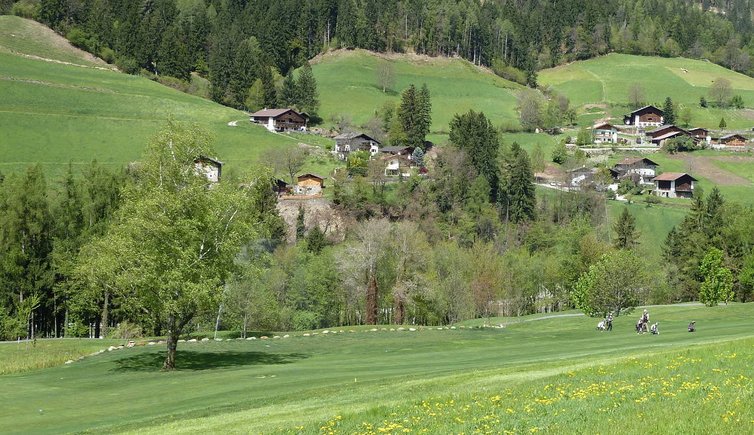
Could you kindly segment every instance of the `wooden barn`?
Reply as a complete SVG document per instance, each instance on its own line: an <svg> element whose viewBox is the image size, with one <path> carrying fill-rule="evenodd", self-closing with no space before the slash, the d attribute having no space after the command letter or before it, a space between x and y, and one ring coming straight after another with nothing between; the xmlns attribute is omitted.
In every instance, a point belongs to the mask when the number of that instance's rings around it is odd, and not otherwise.
<svg viewBox="0 0 754 435"><path fill-rule="evenodd" d="M324 179L326 178L315 174L308 173L297 176L297 184L294 191L297 195L320 195L324 186Z"/></svg>
<svg viewBox="0 0 754 435"><path fill-rule="evenodd" d="M719 138L718 143L721 145L732 147L743 147L746 145L747 139L743 136L739 134L729 134Z"/></svg>
<svg viewBox="0 0 754 435"><path fill-rule="evenodd" d="M672 198L693 198L694 183L698 180L686 173L664 173L654 178L655 188L653 193L657 196Z"/></svg>
<svg viewBox="0 0 754 435"><path fill-rule="evenodd" d="M681 136L687 136L692 137L689 131L681 128L674 125L665 125L653 130L646 133L646 134L650 142L658 146L662 145L664 141L670 139L675 138Z"/></svg>
<svg viewBox="0 0 754 435"><path fill-rule="evenodd" d="M283 109L264 109L256 112L250 115L251 122L263 125L270 131L274 132L289 131L306 131L309 118L306 113L300 113L288 107Z"/></svg>
<svg viewBox="0 0 754 435"><path fill-rule="evenodd" d="M661 126L664 122L664 115L663 111L654 106L650 105L633 111L627 115L624 116L624 125L631 125L640 128L651 126Z"/></svg>

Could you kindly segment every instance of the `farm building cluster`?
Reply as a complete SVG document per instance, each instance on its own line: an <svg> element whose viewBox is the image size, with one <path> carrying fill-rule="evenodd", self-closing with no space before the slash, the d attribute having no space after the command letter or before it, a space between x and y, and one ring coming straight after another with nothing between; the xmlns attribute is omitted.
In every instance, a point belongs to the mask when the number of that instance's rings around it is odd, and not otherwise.
<svg viewBox="0 0 754 435"><path fill-rule="evenodd" d="M669 198L692 198L697 179L686 173L669 172L658 174L657 169L659 165L650 159L643 157L630 157L617 162L613 167L600 169L582 167L568 171L569 179L569 187L578 188L591 184L603 184L614 190L622 180L629 180L637 185L651 190L654 195Z"/></svg>
<svg viewBox="0 0 754 435"><path fill-rule="evenodd" d="M655 106L650 105L635 110L624 116L622 125L618 125L607 122L603 122L593 126L592 131L593 143L598 144L632 144L662 147L669 140L679 138L686 138L706 148L734 150L744 150L748 142L747 138L738 133L732 133L713 136L711 131L701 127L687 129L674 125L665 125L664 112Z"/></svg>

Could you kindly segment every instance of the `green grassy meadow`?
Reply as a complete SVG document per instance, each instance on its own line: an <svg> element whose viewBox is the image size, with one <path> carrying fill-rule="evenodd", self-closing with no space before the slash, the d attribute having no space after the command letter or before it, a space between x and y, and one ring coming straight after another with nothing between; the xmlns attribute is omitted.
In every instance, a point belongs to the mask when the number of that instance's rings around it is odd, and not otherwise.
<svg viewBox="0 0 754 435"><path fill-rule="evenodd" d="M519 125L515 94L521 86L478 68L466 61L458 59L417 57L390 57L387 61L365 50L331 52L317 60L312 66L317 81L321 104L320 114L327 124L334 115L343 114L350 117L354 125L365 125L387 101L399 103L400 93L412 83L419 87L425 82L430 90L432 105L432 132L448 134L450 122L454 114L466 112L471 109L484 112L496 126L505 123ZM378 86L376 77L378 66L386 61L393 65L395 80L394 88L385 93Z"/></svg>
<svg viewBox="0 0 754 435"><path fill-rule="evenodd" d="M121 167L132 161L138 160L146 144L165 124L169 116L180 122L195 123L211 134L217 154L227 164L226 169L237 168L246 169L258 163L262 154L277 147L294 146L302 139L267 132L263 127L251 124L244 113L201 98L182 93L144 78L101 69L56 63L21 56L13 53L28 53L41 56L51 56L59 52L50 48L50 35L36 31L37 38L12 38L8 35L30 26L36 28L38 24L15 17L0 17L0 103L0 172L14 172L36 163L42 164L49 175L58 176L69 161L78 166L94 159L103 164ZM73 61L76 51L60 50L61 61ZM316 168L328 171L332 164L313 164ZM237 126L228 126L231 121L237 121Z"/></svg>
<svg viewBox="0 0 754 435"><path fill-rule="evenodd" d="M624 114L628 112L628 89L634 82L643 85L648 103L661 107L666 97L671 97L675 104L692 108L692 125L717 129L721 117L725 117L729 129L749 129L754 123L754 113L750 110L725 110L713 108L701 108L698 103L701 96L708 98L709 88L714 80L720 77L730 80L734 95L741 95L747 107L754 108L754 79L706 61L678 58L645 57L615 53L584 61L580 61L539 72L539 84L548 85L567 96L575 106L607 104L606 109L612 117L621 121ZM595 117L579 118L579 122L590 126Z"/></svg>
<svg viewBox="0 0 754 435"><path fill-rule="evenodd" d="M632 331L636 314L617 317L612 332L595 332L597 320L571 313L532 316L515 319L490 319L489 323L505 327L471 327L479 321L458 325L455 329L422 327L414 331L393 326L343 328L306 336L298 332L287 338L179 343L177 372L161 373L163 346L146 346L107 352L65 365L0 376L0 425L5 433L131 432L144 433L487 433L572 432L608 432L614 423L630 433L644 432L647 423L653 432L741 433L754 431L752 396L754 389L750 368L754 360L753 304L735 304L712 308L690 305L649 307L652 321L660 321L660 336L638 335ZM0 358L7 356L18 343L0 344ZM686 323L697 320L698 332L686 333ZM690 402L696 407L693 415L687 412Z"/></svg>

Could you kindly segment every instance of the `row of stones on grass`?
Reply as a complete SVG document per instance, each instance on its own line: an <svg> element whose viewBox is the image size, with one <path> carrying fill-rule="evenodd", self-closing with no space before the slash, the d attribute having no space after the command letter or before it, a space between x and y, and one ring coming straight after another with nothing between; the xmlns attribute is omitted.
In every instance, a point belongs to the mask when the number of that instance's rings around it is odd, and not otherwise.
<svg viewBox="0 0 754 435"><path fill-rule="evenodd" d="M199 339L194 338L190 339L179 339L178 343L190 343L216 341L216 342L240 340L247 341L290 338L291 334L286 334L282 336L276 334L271 337L264 335L258 338L253 336L246 338L227 338L229 339L216 338L212 340L206 337ZM407 328L402 327L394 328L372 328L364 332L408 331L413 332L421 330L430 330L434 329L439 330L476 329L488 328L489 326L468 327L462 326L451 326L449 327L439 327L433 328L429 327L419 328L415 328L411 327ZM152 346L165 344L166 340L154 340L145 342L137 343L131 339L126 345L110 346L106 349L102 349L92 353L88 356L95 356L100 354L137 346ZM342 334L347 332L344 330L325 330L320 332L302 333L301 337L308 337L320 335ZM67 360L64 364L71 364L75 360ZM505 326L499 325L497 326L492 326L492 328L501 328ZM348 330L347 333L355 333L355 330ZM86 356L81 356L76 360L82 360Z"/></svg>

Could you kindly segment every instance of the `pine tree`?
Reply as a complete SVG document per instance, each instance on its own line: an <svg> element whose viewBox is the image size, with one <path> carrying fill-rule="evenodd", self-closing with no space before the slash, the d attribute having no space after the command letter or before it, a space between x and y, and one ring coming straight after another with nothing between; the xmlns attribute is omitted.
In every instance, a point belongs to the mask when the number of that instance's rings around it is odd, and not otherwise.
<svg viewBox="0 0 754 435"><path fill-rule="evenodd" d="M298 104L300 109L311 115L316 114L319 108L319 99L316 81L310 64L307 61L302 67L299 73L297 84L298 96Z"/></svg>
<svg viewBox="0 0 754 435"><path fill-rule="evenodd" d="M419 111L417 105L417 94L415 86L411 83L408 88L401 94L401 102L398 108L397 116L403 131L406 136L406 140L405 144L409 146L422 146L416 143L417 121Z"/></svg>
<svg viewBox="0 0 754 435"><path fill-rule="evenodd" d="M486 178L490 187L490 200L496 202L500 177L500 171L497 160L500 146L495 128L482 112L475 112L471 110L463 115L455 115L450 124L450 142L465 153L478 174Z"/></svg>
<svg viewBox="0 0 754 435"><path fill-rule="evenodd" d="M156 69L158 74L175 77L185 81L190 80L191 63L191 59L185 44L179 36L179 30L178 26L171 26L163 37L158 52L156 64Z"/></svg>
<svg viewBox="0 0 754 435"><path fill-rule="evenodd" d="M421 147L425 151L425 139L430 130L432 119L431 110L432 112L431 97L430 92L426 84L425 83L416 95L416 107L417 113L415 121L416 122L411 140L413 146Z"/></svg>
<svg viewBox="0 0 754 435"><path fill-rule="evenodd" d="M617 234L617 236L614 245L617 249L631 249L638 244L638 237L639 235L636 230L635 218L629 212L626 206L613 228Z"/></svg>
<svg viewBox="0 0 754 435"><path fill-rule="evenodd" d="M264 107L269 108L273 108L277 107L277 94L271 69L272 68L268 66L264 65L261 67L260 76L261 82L264 94L263 103L264 101Z"/></svg>
<svg viewBox="0 0 754 435"><path fill-rule="evenodd" d="M298 97L297 86L293 74L293 70L291 69L286 76L282 84L282 87L280 91L279 98L280 106L285 108L289 108L298 107Z"/></svg>
<svg viewBox="0 0 754 435"><path fill-rule="evenodd" d="M501 204L505 214L510 221L517 223L533 220L535 216L535 208L536 204L535 191L535 187L533 183L533 175L529 158L527 153L518 144L514 142L511 151L511 162L503 175L503 182L501 188L501 197L505 202Z"/></svg>
<svg viewBox="0 0 754 435"><path fill-rule="evenodd" d="M671 98L667 97L664 104L663 110L664 124L675 124L675 118L674 105Z"/></svg>
<svg viewBox="0 0 754 435"><path fill-rule="evenodd" d="M425 163L424 160L424 152L423 152L421 147L416 147L418 148L415 148L412 154L412 159L415 165L419 167L420 168L424 168Z"/></svg>
<svg viewBox="0 0 754 435"><path fill-rule="evenodd" d="M725 129L727 126L727 124L724 118L725 117L722 117L719 123L719 128L721 129Z"/></svg>

